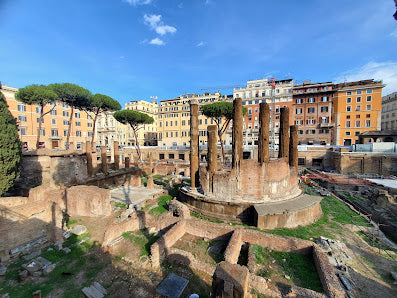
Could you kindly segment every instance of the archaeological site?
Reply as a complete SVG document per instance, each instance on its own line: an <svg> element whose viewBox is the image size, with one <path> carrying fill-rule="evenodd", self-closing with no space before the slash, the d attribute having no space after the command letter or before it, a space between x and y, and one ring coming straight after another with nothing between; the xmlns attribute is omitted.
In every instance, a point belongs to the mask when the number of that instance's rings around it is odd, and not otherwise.
<svg viewBox="0 0 397 298"><path fill-rule="evenodd" d="M259 103L259 140L256 153L246 158L243 153L243 108L241 98L233 101L231 162L221 161L215 124L207 127L208 147L200 150L198 122L199 106L193 99L190 103L190 152L176 152L180 159L166 159L160 148L142 148L140 159L134 149L122 148L115 141L110 149L87 142L78 150L61 150L39 149L23 153L21 174L10 191L0 199L0 297L386 297L396 297L397 261L397 189L367 179L318 169L315 165L299 165L298 138L297 126L290 123L289 108L283 107L280 112L279 149L273 152L269 151L269 126L271 114L267 103ZM329 164L343 153L332 149L326 153L310 152L306 156L322 154Z"/></svg>

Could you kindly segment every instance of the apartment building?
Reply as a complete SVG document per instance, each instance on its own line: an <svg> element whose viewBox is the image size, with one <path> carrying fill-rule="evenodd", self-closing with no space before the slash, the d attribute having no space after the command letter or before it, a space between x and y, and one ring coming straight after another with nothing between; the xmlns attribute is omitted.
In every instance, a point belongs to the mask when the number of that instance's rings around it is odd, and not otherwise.
<svg viewBox="0 0 397 298"><path fill-rule="evenodd" d="M335 91L333 101L334 132L332 137L334 145L344 145L348 146L359 142L359 134L368 131L380 130L381 126L382 89L385 85L380 81L376 81L372 79L353 82L348 82L334 85Z"/></svg>
<svg viewBox="0 0 397 298"><path fill-rule="evenodd" d="M274 80L274 90L272 84L272 80L266 79L260 79L256 80L251 80L246 82L246 87L233 89L233 98L242 98L243 107L247 108L247 113L243 119L243 124L244 134L243 141L245 145L258 145L259 123L259 104L266 101L269 105L271 112L272 110L272 97L274 91L275 104L274 108L275 126L275 144L278 144L279 119L280 117L280 108L287 107L290 109L290 124L293 120L292 106L293 106L293 79L279 80ZM231 136L231 130L227 135L227 144L231 144L232 141Z"/></svg>
<svg viewBox="0 0 397 298"><path fill-rule="evenodd" d="M98 115L98 118L96 128L96 140L99 145L108 146L114 142L112 141L118 141L120 145L127 146L133 146L136 144L134 133L130 125L125 125L117 121L113 116L114 112L105 112ZM148 124L144 125L137 131L139 146L157 146L157 114L159 106L156 101L150 101L140 100L138 101L132 101L125 104L125 109L133 110L144 113L152 117L154 120L153 124Z"/></svg>
<svg viewBox="0 0 397 298"><path fill-rule="evenodd" d="M332 101L335 91L333 87L335 85L331 82L319 83L311 83L309 80L300 85L293 86L293 102L292 115L294 120L294 124L298 125L298 138L299 144L318 144L327 145L331 144L331 134L333 125L334 125L332 117Z"/></svg>
<svg viewBox="0 0 397 298"><path fill-rule="evenodd" d="M390 94L383 97L382 98L382 108L381 125L381 129L384 130L397 130L397 92L395 92Z"/></svg>
<svg viewBox="0 0 397 298"><path fill-rule="evenodd" d="M0 90L4 95L9 109L12 115L16 118L19 129L19 136L25 150L36 149L36 145L40 116L40 106L35 104L29 105L22 103L15 98L18 88L11 87L4 85L0 85ZM50 105L44 106L44 113L51 110L50 114L45 115L42 122L39 148L61 149L65 148L66 139L69 127L69 119L71 111L71 107L62 102L57 101ZM71 131L70 136L70 149L81 149L83 143L91 138L93 126L93 119L92 114L78 109L74 109L73 121L70 126Z"/></svg>
<svg viewBox="0 0 397 298"><path fill-rule="evenodd" d="M158 142L159 146L186 146L190 145L190 103L192 99L197 102L199 106L220 101L232 101L232 99L226 96L222 96L220 92L215 92L214 94L206 93L202 95L198 94L184 94L174 99L161 101L157 117ZM207 143L207 126L211 124L215 124L212 119L207 118L199 111L199 141L201 146Z"/></svg>

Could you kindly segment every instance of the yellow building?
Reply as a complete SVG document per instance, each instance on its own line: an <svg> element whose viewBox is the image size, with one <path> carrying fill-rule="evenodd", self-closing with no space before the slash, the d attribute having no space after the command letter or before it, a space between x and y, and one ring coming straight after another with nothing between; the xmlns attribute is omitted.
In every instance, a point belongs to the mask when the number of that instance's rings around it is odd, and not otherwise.
<svg viewBox="0 0 397 298"><path fill-rule="evenodd" d="M16 118L19 129L19 134L24 150L29 150L36 149L36 145L40 115L40 106L35 104L29 105L23 103L15 99L15 95L18 89L4 85L0 86L0 91L4 94L9 109L12 115ZM71 107L64 103L56 101L53 105L46 105L44 108L44 113L51 110L55 104L55 108L48 114L44 116L41 129L40 144L40 148L59 149L64 149L65 147L67 133L69 126L69 119L71 111ZM92 135L92 128L93 126L92 115L84 111L78 109L74 109L74 116L72 121L70 137L70 149L81 149L83 143L90 139Z"/></svg>
<svg viewBox="0 0 397 298"><path fill-rule="evenodd" d="M113 116L113 112L105 112L98 115L96 130L96 141L98 145L108 146L112 147L113 141L118 141L121 146L135 146L135 138L134 133L130 125L125 125L117 121ZM140 146L157 146L157 126L156 121L157 117L158 105L155 101L151 102L140 100L138 101L132 101L125 104L125 109L135 110L146 114L154 118L153 124L143 125L138 131L138 141Z"/></svg>
<svg viewBox="0 0 397 298"><path fill-rule="evenodd" d="M344 145L349 146L358 143L358 135L363 132L370 131L380 130L381 126L382 89L384 86L381 81L369 80L343 83L335 85L335 92L333 100L333 117L335 121L335 126L332 137L334 145Z"/></svg>
<svg viewBox="0 0 397 298"><path fill-rule="evenodd" d="M220 101L231 101L234 99L223 96L218 92L213 94L207 93L203 95L195 94L185 94L173 99L161 101L157 117L158 143L159 146L186 146L190 144L190 101L195 100L199 106ZM199 140L201 146L207 143L207 126L211 124L215 124L212 119L206 117L199 111Z"/></svg>

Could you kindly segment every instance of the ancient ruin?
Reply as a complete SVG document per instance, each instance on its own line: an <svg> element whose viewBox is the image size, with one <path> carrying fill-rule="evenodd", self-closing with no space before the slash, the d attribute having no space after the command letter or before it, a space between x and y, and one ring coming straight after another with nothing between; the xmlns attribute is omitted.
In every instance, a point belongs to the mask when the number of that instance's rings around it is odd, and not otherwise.
<svg viewBox="0 0 397 298"><path fill-rule="evenodd" d="M278 158L269 158L269 125L270 114L268 105L262 102L260 106L260 131L258 151L258 160L250 159L243 159L243 125L242 100L237 98L234 102L233 129L232 168L222 168L217 161L218 154L217 149L216 126L208 126L208 163L199 165L198 147L199 139L197 128L198 118L198 105L192 101L190 110L191 116L191 137L190 160L191 186L182 187L180 200L186 203L192 211L210 218L218 220L225 220L230 222L255 223L259 228L293 227L312 223L320 218L322 214L318 198L301 193L298 184L298 177L297 130L296 126L289 126L289 108L281 108L280 145Z"/></svg>

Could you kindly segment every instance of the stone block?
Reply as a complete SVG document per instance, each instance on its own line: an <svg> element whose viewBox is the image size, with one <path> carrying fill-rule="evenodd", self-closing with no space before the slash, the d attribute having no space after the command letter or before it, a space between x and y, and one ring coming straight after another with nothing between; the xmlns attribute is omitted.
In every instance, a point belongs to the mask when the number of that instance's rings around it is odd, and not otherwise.
<svg viewBox="0 0 397 298"><path fill-rule="evenodd" d="M41 254L41 250L36 250L38 251L35 251L30 254L23 256L23 259L26 260L30 260L40 255Z"/></svg>
<svg viewBox="0 0 397 298"><path fill-rule="evenodd" d="M71 252L70 248L66 247L61 250L66 254L70 253Z"/></svg>
<svg viewBox="0 0 397 298"><path fill-rule="evenodd" d="M67 204L68 214L71 216L85 216L92 217L107 216L111 214L110 194L110 190L101 188L94 186L79 185L81 186L74 186L68 189L67 190Z"/></svg>
<svg viewBox="0 0 397 298"><path fill-rule="evenodd" d="M41 263L35 260L32 261L26 264L22 265L22 268L26 270L27 270L32 276L33 272L40 270L43 266Z"/></svg>
<svg viewBox="0 0 397 298"><path fill-rule="evenodd" d="M46 275L53 271L55 269L56 265L57 264L50 264L50 265L43 267L43 274Z"/></svg>
<svg viewBox="0 0 397 298"><path fill-rule="evenodd" d="M38 277L42 276L43 272L42 274L42 271L36 271L34 272L33 272L32 276L34 277Z"/></svg>
<svg viewBox="0 0 397 298"><path fill-rule="evenodd" d="M6 274L7 268L6 266L2 265L0 267L0 276L4 276Z"/></svg>
<svg viewBox="0 0 397 298"><path fill-rule="evenodd" d="M247 268L243 266L237 264L233 264L223 261L217 265L213 278L212 287L211 297L247 297L248 289L248 283L249 273Z"/></svg>
<svg viewBox="0 0 397 298"><path fill-rule="evenodd" d="M83 294L87 297L90 298L100 298L104 297L107 293L105 289L97 282L94 282L90 287L86 287L82 289Z"/></svg>
<svg viewBox="0 0 397 298"><path fill-rule="evenodd" d="M41 265L42 263L42 267L43 267L47 266L51 264L51 262L46 259L42 257L38 257L37 259L36 257L36 261L40 263Z"/></svg>
<svg viewBox="0 0 397 298"><path fill-rule="evenodd" d="M82 225L77 225L72 228L71 233L75 234L76 235L80 235L86 233L87 229L86 226Z"/></svg>
<svg viewBox="0 0 397 298"><path fill-rule="evenodd" d="M57 251L61 251L63 247L62 248L62 243L58 243L60 242L56 243L55 242L54 246Z"/></svg>

